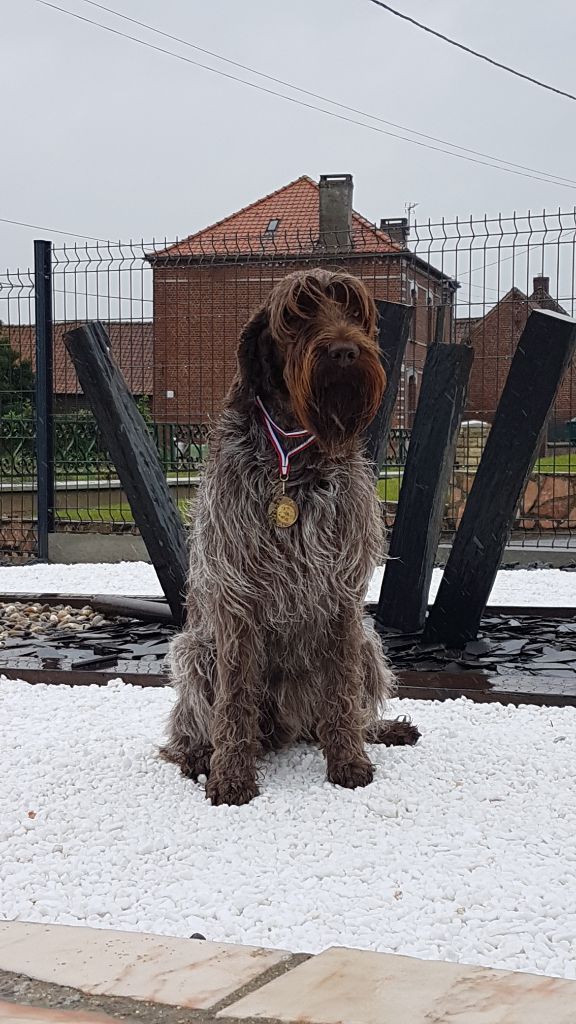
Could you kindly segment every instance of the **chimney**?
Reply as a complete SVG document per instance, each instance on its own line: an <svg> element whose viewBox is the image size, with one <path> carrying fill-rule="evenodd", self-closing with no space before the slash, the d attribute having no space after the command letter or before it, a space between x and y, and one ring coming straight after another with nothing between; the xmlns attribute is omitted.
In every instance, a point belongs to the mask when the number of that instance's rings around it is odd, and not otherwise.
<svg viewBox="0 0 576 1024"><path fill-rule="evenodd" d="M549 277L541 276L536 276L533 280L533 296L536 300L540 297L549 297L549 289L550 281Z"/></svg>
<svg viewBox="0 0 576 1024"><path fill-rule="evenodd" d="M407 243L410 232L408 217L399 218L381 219L380 224L380 230L388 234L392 241L400 246L404 249L408 248Z"/></svg>
<svg viewBox="0 0 576 1024"><path fill-rule="evenodd" d="M353 179L351 173L342 175L321 175L319 182L319 220L320 246L331 251L348 251L351 247L352 213Z"/></svg>

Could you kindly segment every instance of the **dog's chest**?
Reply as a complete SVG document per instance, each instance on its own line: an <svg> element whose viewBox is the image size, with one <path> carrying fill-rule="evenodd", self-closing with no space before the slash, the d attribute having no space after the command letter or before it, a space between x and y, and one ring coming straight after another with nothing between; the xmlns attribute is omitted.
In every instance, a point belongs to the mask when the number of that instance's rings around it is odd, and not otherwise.
<svg viewBox="0 0 576 1024"><path fill-rule="evenodd" d="M303 479L289 479L284 484L278 479L271 483L268 477L262 480L260 491L262 504L267 506L269 526L274 537L288 543L299 541L303 542L314 540L317 544L323 537L332 538L335 530L341 534L346 531L354 500L351 495L350 480L343 474L334 473L315 474ZM293 517L276 514L284 505L293 509Z"/></svg>
<svg viewBox="0 0 576 1024"><path fill-rule="evenodd" d="M290 474L285 490L298 515L280 525L269 512L280 491L278 470L268 452L238 447L210 468L199 502L199 515L195 536L201 574L217 601L236 595L239 604L252 606L254 614L288 635L290 626L325 614L332 615L337 604L363 600L368 578L382 551L382 528L378 513L373 476L361 457L321 464L316 454Z"/></svg>
<svg viewBox="0 0 576 1024"><path fill-rule="evenodd" d="M265 575L272 570L278 577L296 608L313 610L326 602L326 595L350 588L362 588L375 560L381 532L370 490L362 486L354 487L349 474L334 472L288 484L285 494L298 515L289 525L278 524L274 500L260 521L262 559ZM262 492L262 512L270 496L269 488Z"/></svg>

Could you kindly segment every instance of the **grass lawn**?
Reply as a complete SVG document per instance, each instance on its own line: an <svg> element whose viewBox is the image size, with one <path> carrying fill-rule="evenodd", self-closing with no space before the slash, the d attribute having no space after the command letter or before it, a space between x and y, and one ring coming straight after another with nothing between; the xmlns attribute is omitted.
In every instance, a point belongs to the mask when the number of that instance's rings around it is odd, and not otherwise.
<svg viewBox="0 0 576 1024"><path fill-rule="evenodd" d="M129 504L122 504L110 506L103 504L99 507L95 506L88 508L68 508L56 510L56 519L62 521L88 523L133 523L133 518ZM378 482L377 489L378 497L382 500L397 503L401 481L401 477L390 477ZM187 501L182 499L179 503L179 509L184 519L186 514Z"/></svg>
<svg viewBox="0 0 576 1024"><path fill-rule="evenodd" d="M398 500L401 482L402 480L401 476L391 476L379 481L377 485L377 493L380 500L391 502L397 502Z"/></svg>
<svg viewBox="0 0 576 1024"><path fill-rule="evenodd" d="M89 508L62 508L55 511L56 519L61 521L91 523L133 523L134 519L128 503L110 506L106 505L96 506ZM186 514L187 500L182 500L177 504L184 519Z"/></svg>
<svg viewBox="0 0 576 1024"><path fill-rule="evenodd" d="M133 522L133 517L129 505L103 506L99 507L85 508L65 508L57 509L55 513L56 520L87 523L118 522Z"/></svg>
<svg viewBox="0 0 576 1024"><path fill-rule="evenodd" d="M572 453L560 454L539 459L535 466L535 472L556 474L563 473L576 473L576 453Z"/></svg>

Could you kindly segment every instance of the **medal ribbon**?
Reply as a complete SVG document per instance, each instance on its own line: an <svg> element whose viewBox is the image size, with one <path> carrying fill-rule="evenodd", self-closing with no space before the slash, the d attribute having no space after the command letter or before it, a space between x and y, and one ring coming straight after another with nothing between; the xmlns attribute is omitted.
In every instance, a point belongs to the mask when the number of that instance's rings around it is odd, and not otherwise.
<svg viewBox="0 0 576 1024"><path fill-rule="evenodd" d="M258 396L256 401L263 415L265 425L269 436L278 457L281 480L287 480L289 475L290 461L292 457L309 447L317 438L306 430L284 431L272 418ZM306 438L302 442L290 451L285 450L280 440L280 435L284 438Z"/></svg>

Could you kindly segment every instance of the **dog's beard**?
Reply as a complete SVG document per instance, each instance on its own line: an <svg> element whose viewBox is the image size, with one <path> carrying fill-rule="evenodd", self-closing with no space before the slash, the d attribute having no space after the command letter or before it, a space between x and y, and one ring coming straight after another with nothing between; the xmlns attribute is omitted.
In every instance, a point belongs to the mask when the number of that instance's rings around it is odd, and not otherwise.
<svg viewBox="0 0 576 1024"><path fill-rule="evenodd" d="M346 449L354 440L364 432L377 413L386 385L386 376L378 359L361 352L360 358L353 364L345 369L336 366L328 359L306 360L299 369L293 369L290 391L295 412L300 422L316 435L319 445L332 454Z"/></svg>

